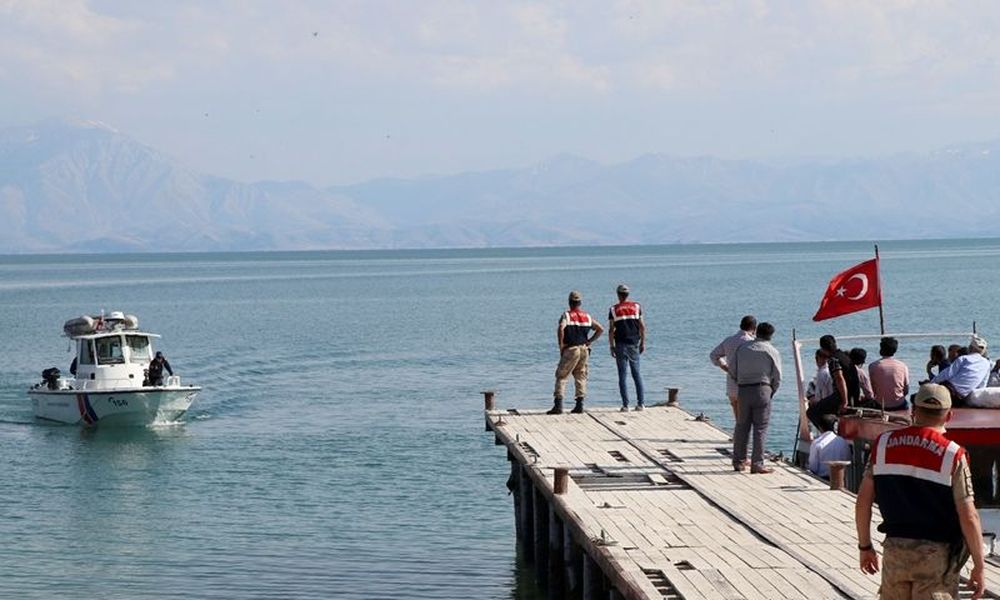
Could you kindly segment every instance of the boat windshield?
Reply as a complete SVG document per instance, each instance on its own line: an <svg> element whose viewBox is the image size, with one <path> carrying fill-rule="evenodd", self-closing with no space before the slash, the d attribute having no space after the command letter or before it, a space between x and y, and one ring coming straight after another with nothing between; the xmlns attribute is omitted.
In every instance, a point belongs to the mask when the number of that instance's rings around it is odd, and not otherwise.
<svg viewBox="0 0 1000 600"><path fill-rule="evenodd" d="M141 335L125 335L126 342L130 352L130 362L135 363L147 363L152 359L150 340L148 337Z"/></svg>
<svg viewBox="0 0 1000 600"><path fill-rule="evenodd" d="M95 342L97 352L98 364L104 365L107 364L120 364L124 363L124 358L122 350L122 341L121 336L98 337Z"/></svg>
<svg viewBox="0 0 1000 600"><path fill-rule="evenodd" d="M91 340L82 340L79 345L79 364L84 365L94 365L93 347L93 344Z"/></svg>

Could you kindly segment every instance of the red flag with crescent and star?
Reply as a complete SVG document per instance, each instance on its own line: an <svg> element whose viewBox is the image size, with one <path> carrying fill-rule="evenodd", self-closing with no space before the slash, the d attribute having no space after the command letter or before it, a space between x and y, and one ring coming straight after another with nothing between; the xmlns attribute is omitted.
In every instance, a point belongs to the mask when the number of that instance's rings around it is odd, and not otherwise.
<svg viewBox="0 0 1000 600"><path fill-rule="evenodd" d="M820 321L880 306L881 302L881 293L878 272L878 258L863 262L840 273L833 277L821 301L819 309L812 319L815 321Z"/></svg>

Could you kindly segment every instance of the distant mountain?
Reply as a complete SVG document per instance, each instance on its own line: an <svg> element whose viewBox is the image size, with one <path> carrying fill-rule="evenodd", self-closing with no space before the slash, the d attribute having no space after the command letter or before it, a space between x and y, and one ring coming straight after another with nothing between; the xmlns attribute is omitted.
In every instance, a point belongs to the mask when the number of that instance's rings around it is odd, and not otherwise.
<svg viewBox="0 0 1000 600"><path fill-rule="evenodd" d="M378 215L350 199L300 183L245 184L202 175L100 123L49 121L33 126L0 130L0 219L5 225L0 234L0 253L71 251L117 252L122 251L246 250L250 249L360 247L383 244L385 223Z"/></svg>
<svg viewBox="0 0 1000 600"><path fill-rule="evenodd" d="M461 247L751 241L779 241L995 236L1000 210L1000 143L970 144L925 155L906 155L880 159L778 163L648 155L621 164L604 165L572 156L560 156L528 168L409 179L381 179L357 185L320 189L298 182L241 183L198 173L104 125L92 122L50 121L0 132L0 253Z"/></svg>
<svg viewBox="0 0 1000 600"><path fill-rule="evenodd" d="M1000 143L963 146L923 156L911 155L872 160L817 161L788 164L647 155L622 164L604 166L573 157L560 157L528 169L485 172L415 180L383 180L332 189L378 211L396 228L405 243L417 242L410 233L463 225L465 233L480 232L478 245L623 244L754 241L786 241L969 237L998 235L994 224L1000 215Z"/></svg>

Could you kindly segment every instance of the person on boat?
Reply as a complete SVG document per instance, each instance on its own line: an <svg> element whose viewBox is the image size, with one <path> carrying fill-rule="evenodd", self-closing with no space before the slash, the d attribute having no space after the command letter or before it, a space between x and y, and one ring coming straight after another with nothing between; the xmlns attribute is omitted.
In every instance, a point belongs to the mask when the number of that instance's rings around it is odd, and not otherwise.
<svg viewBox="0 0 1000 600"><path fill-rule="evenodd" d="M582 413L586 391L590 346L603 332L603 327L581 308L583 295L574 290L568 296L569 309L560 316L557 329L557 340L560 353L560 358L555 375L554 404L547 414L563 414L563 395L568 377L572 374L575 386L575 405L571 413Z"/></svg>
<svg viewBox="0 0 1000 600"><path fill-rule="evenodd" d="M745 343L755 339L757 327L757 319L752 315L746 315L740 320L739 331L721 341L710 353L710 361L726 373L726 394L731 406L734 415L734 419L738 419L738 389L734 375L730 369L736 350Z"/></svg>
<svg viewBox="0 0 1000 600"><path fill-rule="evenodd" d="M150 363L148 369L148 381L150 386L162 386L164 382L163 377L163 370L166 369L170 376L174 375L171 367L169 363L162 352L157 351L154 358Z"/></svg>
<svg viewBox="0 0 1000 600"><path fill-rule="evenodd" d="M815 403L833 393L833 383L829 372L828 365L829 354L820 347L815 352L814 358L817 366L817 372L813 379L809 384L807 388L807 399L810 405Z"/></svg>
<svg viewBox="0 0 1000 600"><path fill-rule="evenodd" d="M864 406L875 406L874 395L868 373L865 367L867 356L867 351L859 346L850 350L849 354L852 364L856 367L861 393L859 400L859 405Z"/></svg>
<svg viewBox="0 0 1000 600"><path fill-rule="evenodd" d="M950 366L951 362L947 357L947 351L943 345L933 345L930 349L929 359L926 366L927 379L920 384L929 382L939 373Z"/></svg>
<svg viewBox="0 0 1000 600"><path fill-rule="evenodd" d="M860 568L864 573L873 574L879 571L879 558L872 545L871 526L873 503L877 501L882 517L878 530L884 533L881 598L905 598L958 597L960 570L971 554L973 566L968 582L973 591L973 598L979 598L984 588L984 554L979 516L974 504L974 494L966 452L961 446L945 437L945 425L952 416L951 393L941 385L923 384L914 397L913 426L884 433L876 439L856 500L855 512Z"/></svg>
<svg viewBox="0 0 1000 600"><path fill-rule="evenodd" d="M850 461L852 453L851 444L845 439L836 434L834 430L836 419L829 416L822 421L823 428L821 435L811 442L808 461L808 467L811 472L825 479L829 479L829 461Z"/></svg>
<svg viewBox="0 0 1000 600"><path fill-rule="evenodd" d="M756 332L756 339L745 343L736 350L732 364L728 367L735 377L738 388L738 407L732 458L735 471L744 471L751 428L753 432L753 448L750 465L751 473L767 474L773 472L773 468L765 466L764 461L766 439L771 408L771 400L779 388L781 380L781 356L771 342L775 328L769 323L759 323Z"/></svg>
<svg viewBox="0 0 1000 600"><path fill-rule="evenodd" d="M824 415L832 415L836 417L850 405L857 405L861 392L858 371L854 366L848 354L842 350L838 349L835 337L831 335L825 335L820 338L820 347L829 354L828 367L833 384L833 393L819 400L808 408L807 415L810 421L817 429L821 429Z"/></svg>
<svg viewBox="0 0 1000 600"><path fill-rule="evenodd" d="M618 303L609 308L609 341L611 354L616 360L619 388L623 412L628 410L627 370L630 370L636 391L636 411L644 410L644 394L643 383L640 372L640 355L645 351L646 331L641 305L628 299L631 290L626 284L619 284L616 290Z"/></svg>
<svg viewBox="0 0 1000 600"><path fill-rule="evenodd" d="M880 341L879 353L881 358L870 364L868 369L874 397L877 403L886 410L898 410L906 408L909 391L909 370L905 363L895 358L898 347L898 340L892 337L883 337Z"/></svg>
<svg viewBox="0 0 1000 600"><path fill-rule="evenodd" d="M989 376L988 380L987 387L1000 387L1000 360L997 360L994 364Z"/></svg>
<svg viewBox="0 0 1000 600"><path fill-rule="evenodd" d="M957 344L953 344L948 346L948 358L949 362L953 362L959 357L968 354L968 347Z"/></svg>
<svg viewBox="0 0 1000 600"><path fill-rule="evenodd" d="M951 394L952 405L958 407L965 406L967 398L972 391L986 386L992 366L986 355L987 341L978 335L973 335L968 346L969 354L958 356L948 368L942 371L932 379L932 383L943 385Z"/></svg>

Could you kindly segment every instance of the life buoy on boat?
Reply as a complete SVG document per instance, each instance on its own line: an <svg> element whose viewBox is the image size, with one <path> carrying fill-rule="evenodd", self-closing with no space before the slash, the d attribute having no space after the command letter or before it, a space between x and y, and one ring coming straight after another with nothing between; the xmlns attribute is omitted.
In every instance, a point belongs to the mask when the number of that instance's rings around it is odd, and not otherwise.
<svg viewBox="0 0 1000 600"><path fill-rule="evenodd" d="M85 335L96 331L96 323L95 318L85 315L66 321L63 328L66 335L71 336Z"/></svg>

